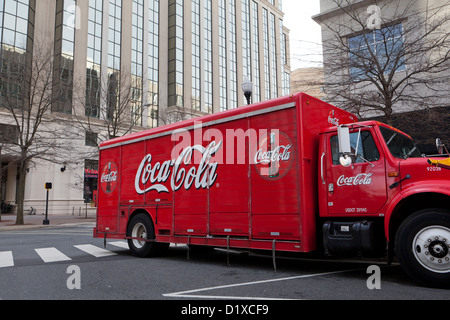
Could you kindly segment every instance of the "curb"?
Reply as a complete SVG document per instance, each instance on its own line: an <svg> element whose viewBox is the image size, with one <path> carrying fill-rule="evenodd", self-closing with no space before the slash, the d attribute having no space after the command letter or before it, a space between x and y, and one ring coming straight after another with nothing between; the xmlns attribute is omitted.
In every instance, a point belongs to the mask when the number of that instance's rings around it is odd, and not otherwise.
<svg viewBox="0 0 450 320"><path fill-rule="evenodd" d="M28 230L50 228L60 228L78 226L84 225L89 226L95 227L96 218L86 218L80 219L76 221L57 221L59 219L55 219L57 222L52 224L51 216L50 218L50 224L46 225L43 224L43 220L36 220L31 223L27 223L26 221L24 225L18 225L14 224L15 220L2 220L0 223L0 231L13 231ZM3 225L1 224L6 222L7 224ZM66 219L69 220L71 219Z"/></svg>

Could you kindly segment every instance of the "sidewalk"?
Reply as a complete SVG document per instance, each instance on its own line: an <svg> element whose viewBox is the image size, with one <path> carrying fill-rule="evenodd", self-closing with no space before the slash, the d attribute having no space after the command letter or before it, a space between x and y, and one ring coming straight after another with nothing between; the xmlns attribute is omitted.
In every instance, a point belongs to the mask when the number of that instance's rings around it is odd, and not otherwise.
<svg viewBox="0 0 450 320"><path fill-rule="evenodd" d="M95 215L87 215L83 214L80 216L76 214L74 215L48 215L49 225L43 225L43 220L45 219L45 215L41 214L35 215L24 215L24 225L16 225L16 214L2 214L0 224L0 231L11 230L21 230L52 227L61 226L65 226L77 224L90 224L94 226L96 219Z"/></svg>

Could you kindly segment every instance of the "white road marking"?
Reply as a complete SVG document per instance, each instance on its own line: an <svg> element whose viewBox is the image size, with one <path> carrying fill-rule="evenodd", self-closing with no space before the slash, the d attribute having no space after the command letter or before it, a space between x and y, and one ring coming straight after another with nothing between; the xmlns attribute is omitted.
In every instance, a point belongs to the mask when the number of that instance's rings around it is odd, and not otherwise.
<svg viewBox="0 0 450 320"><path fill-rule="evenodd" d="M51 248L44 248L34 249L37 253L45 263L56 262L63 261L67 261L71 260L71 259L60 251L53 247Z"/></svg>
<svg viewBox="0 0 450 320"><path fill-rule="evenodd" d="M198 292L214 290L236 287L242 286L246 286L258 284L263 284L273 282L293 280L307 278L317 277L327 275L343 273L351 272L360 270L362 269L350 269L348 270L336 271L314 274L281 278L249 282L226 285L197 289L165 294L162 295L166 297L180 298L184 298L217 299L226 299L249 300L286 300L284 299L275 298L259 297L253 297L231 296L220 296L204 295L200 295L192 294Z"/></svg>
<svg viewBox="0 0 450 320"><path fill-rule="evenodd" d="M7 251L3 252L0 252L0 268L9 267L15 266L14 265L14 263L12 251Z"/></svg>
<svg viewBox="0 0 450 320"><path fill-rule="evenodd" d="M119 241L115 242L108 242L108 244L118 247L126 249L129 249L128 243L123 241Z"/></svg>
<svg viewBox="0 0 450 320"><path fill-rule="evenodd" d="M73 246L81 250L98 258L100 257L104 257L108 256L117 255L117 254L108 250L103 249L95 246L93 245L88 244L84 245L79 245Z"/></svg>

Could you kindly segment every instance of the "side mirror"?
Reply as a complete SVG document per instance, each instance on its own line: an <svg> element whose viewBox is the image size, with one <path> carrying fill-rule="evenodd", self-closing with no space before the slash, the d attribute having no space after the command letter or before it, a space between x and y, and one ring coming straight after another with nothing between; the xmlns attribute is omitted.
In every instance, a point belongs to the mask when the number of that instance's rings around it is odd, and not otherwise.
<svg viewBox="0 0 450 320"><path fill-rule="evenodd" d="M351 154L351 150L350 135L349 128L344 126L338 126L337 130L338 134L339 155L340 155L339 161L342 166L347 167L351 165L352 164L352 160L350 156L349 155Z"/></svg>
<svg viewBox="0 0 450 320"><path fill-rule="evenodd" d="M340 156L339 160L340 164L344 167L350 167L348 166L352 165L352 160L350 156L348 155L343 155L341 156Z"/></svg>
<svg viewBox="0 0 450 320"><path fill-rule="evenodd" d="M444 150L442 149L444 149L444 145L439 137L438 139L437 137L436 142L436 146L439 154L443 154Z"/></svg>

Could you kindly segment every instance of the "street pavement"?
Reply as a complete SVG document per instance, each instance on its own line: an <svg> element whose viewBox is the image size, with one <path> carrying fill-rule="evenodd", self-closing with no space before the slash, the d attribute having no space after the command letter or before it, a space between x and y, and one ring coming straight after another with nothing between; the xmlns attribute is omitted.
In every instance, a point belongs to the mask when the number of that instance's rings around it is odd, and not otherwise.
<svg viewBox="0 0 450 320"><path fill-rule="evenodd" d="M21 230L42 228L46 228L60 226L67 226L81 224L90 224L94 225L96 219L95 215L91 214L86 215L86 214L79 215L75 214L61 215L48 215L49 224L44 226L43 222L46 216L42 214L34 215L24 215L24 225L16 225L16 214L2 214L0 224L0 231L11 230Z"/></svg>

